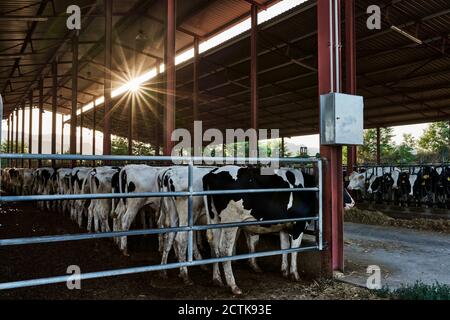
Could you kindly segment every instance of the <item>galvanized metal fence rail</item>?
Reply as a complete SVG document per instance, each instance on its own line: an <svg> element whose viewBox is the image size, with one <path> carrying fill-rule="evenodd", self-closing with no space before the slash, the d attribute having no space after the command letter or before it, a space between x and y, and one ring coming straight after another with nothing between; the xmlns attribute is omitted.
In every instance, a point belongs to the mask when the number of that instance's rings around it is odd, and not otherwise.
<svg viewBox="0 0 450 320"><path fill-rule="evenodd" d="M43 201L66 200L159 197L170 197L175 196L188 198L188 225L168 228L149 229L83 234L76 234L5 239L0 239L0 247L59 242L130 236L170 233L177 232L188 232L188 244L187 261L175 263L94 272L81 274L80 280L92 279L106 277L195 266L237 260L270 256L314 250L322 250L324 246L322 234L322 160L315 158L306 159L288 158L234 158L212 157L120 156L61 155L13 154L1 154L0 159L15 159L79 161L139 161L184 163L188 168L188 191L182 192L154 192L132 193L90 194L10 196L0 196L0 203L28 201ZM258 193L273 193L276 192L318 192L318 212L315 217L243 222L203 225L194 225L193 216L193 197L199 196L223 194ZM193 260L193 232L211 229L218 229L256 225L282 224L302 221L315 221L315 245L297 248L286 249L199 260ZM292 164L313 164L317 165L318 184L315 188L284 188L202 191L193 191L193 167L199 163L213 164L219 162L226 163L258 163L267 164L275 161ZM71 275L0 283L0 290L68 282L71 278Z"/></svg>

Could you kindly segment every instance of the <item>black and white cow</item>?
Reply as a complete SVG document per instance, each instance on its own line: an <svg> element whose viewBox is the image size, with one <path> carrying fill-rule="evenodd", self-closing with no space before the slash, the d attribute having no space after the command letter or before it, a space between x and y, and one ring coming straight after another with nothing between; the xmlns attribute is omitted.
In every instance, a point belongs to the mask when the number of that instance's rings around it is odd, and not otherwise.
<svg viewBox="0 0 450 320"><path fill-rule="evenodd" d="M85 183L87 177L91 169L87 167L77 167L72 169L71 176L71 194L77 195L80 194L90 193L89 184ZM80 199L71 201L71 206L70 210L71 214L71 219L77 222L81 229L83 222L83 215L87 216L87 209L89 205L90 201L85 199Z"/></svg>
<svg viewBox="0 0 450 320"><path fill-rule="evenodd" d="M413 187L413 193L414 197L420 206L423 201L428 205L434 202L434 197L437 187L437 183L439 179L439 175L434 167L428 166L423 166L418 173L415 181Z"/></svg>
<svg viewBox="0 0 450 320"><path fill-rule="evenodd" d="M159 192L158 176L162 170L166 170L166 168L152 167L145 165L128 165L123 167L118 176L119 180L114 179L113 188L115 193L118 188L120 193L131 193L154 192ZM153 196L152 198L121 198L113 207L114 212L112 212L113 222L113 231L128 231L132 223L135 219L140 210L146 206L150 206L153 212L158 213L161 200ZM124 255L128 255L127 248L127 237L122 237L119 239L115 239L116 242L120 240L119 247Z"/></svg>
<svg viewBox="0 0 450 320"><path fill-rule="evenodd" d="M280 193L251 193L208 196L204 197L206 205L208 222L210 224L295 218L306 218L315 216L317 212L317 194L313 192L282 192ZM284 188L299 188L308 187L301 171L293 169L283 169L275 170L275 175L261 175L259 169L231 166L225 166L209 172L203 179L204 190L228 190L251 189ZM300 247L303 233L307 226L307 222L297 222L288 224L252 226L243 227L243 231L253 234L280 233L281 244L283 249ZM213 256L218 257L232 256L239 228L230 228L209 230L208 238ZM230 261L223 263L226 282L234 294L242 294L241 290L236 285ZM284 275L290 274L295 279L299 278L297 268L297 253L292 253L291 266L289 272L283 256L282 270ZM213 271L213 281L220 284L222 283L219 267L215 263Z"/></svg>
<svg viewBox="0 0 450 320"><path fill-rule="evenodd" d="M188 197L163 197L161 205L161 213L158 220L158 227L175 227L188 225ZM166 192L188 192L188 167L184 166L174 166L162 171L159 177L160 190ZM174 246L179 262L185 262L187 258L187 240L188 234L185 232L168 233L159 238L162 251L162 257L161 264L166 264L170 250ZM196 225L207 224L203 198L199 197L193 197L192 202L193 224ZM199 191L203 190L203 177L214 169L214 167L193 167L193 177L192 186L194 191ZM180 276L187 285L192 283L189 277L187 268L184 267L180 269ZM195 259L201 260L202 258L197 246L196 238L194 238L193 247L193 254ZM200 233L194 233L194 237L200 237ZM165 276L165 271L161 273Z"/></svg>
<svg viewBox="0 0 450 320"><path fill-rule="evenodd" d="M450 166L445 166L441 168L441 173L440 171L439 177L436 188L436 196L438 201L440 205L446 207L447 205L448 200L450 200Z"/></svg>
<svg viewBox="0 0 450 320"><path fill-rule="evenodd" d="M92 230L92 221L94 221L94 231L99 233L100 227L102 232L110 232L110 228L108 220L110 216L112 207L111 208L112 199L92 199L88 208L88 216L87 229L90 233ZM111 193L112 191L112 180L114 176L120 172L121 168L117 167L99 167L91 170L86 179L89 184L89 189L92 194Z"/></svg>

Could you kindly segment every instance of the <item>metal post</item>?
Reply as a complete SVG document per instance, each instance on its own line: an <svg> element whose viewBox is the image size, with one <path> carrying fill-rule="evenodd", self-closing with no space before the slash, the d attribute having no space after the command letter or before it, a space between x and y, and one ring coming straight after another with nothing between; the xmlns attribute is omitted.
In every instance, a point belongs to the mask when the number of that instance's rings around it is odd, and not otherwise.
<svg viewBox="0 0 450 320"><path fill-rule="evenodd" d="M258 130L258 9L257 5L252 4L251 9L251 78L250 76L251 82L251 128Z"/></svg>
<svg viewBox="0 0 450 320"><path fill-rule="evenodd" d="M58 65L56 59L52 64L52 123L51 144L51 152L52 154L56 154L56 129L57 103L58 99L57 98L57 92L58 80L57 76L58 70L57 71ZM56 161L52 159L51 164L52 162L52 167L56 167Z"/></svg>
<svg viewBox="0 0 450 320"><path fill-rule="evenodd" d="M281 139L281 157L284 158L285 156L285 141L283 136Z"/></svg>
<svg viewBox="0 0 450 320"><path fill-rule="evenodd" d="M381 163L381 131L380 127L377 127L376 130L377 137L376 144L376 159L377 165L380 165Z"/></svg>
<svg viewBox="0 0 450 320"><path fill-rule="evenodd" d="M11 153L10 150L10 136L11 130L10 124L11 126L10 118L11 120L11 115L9 115L7 119L7 129L8 127L7 136L7 146L6 151L7 153ZM7 163L9 164L6 166L10 166L10 162L8 159Z"/></svg>
<svg viewBox="0 0 450 320"><path fill-rule="evenodd" d="M65 119L65 115L62 114L61 117L61 154L64 154L64 130L65 126L64 123Z"/></svg>
<svg viewBox="0 0 450 320"><path fill-rule="evenodd" d="M6 138L7 138L6 145L6 151L7 153L11 153L11 144L10 146L11 140L11 136L10 138L11 130L11 113L8 117L8 134ZM9 159L7 162L7 166L9 167L11 166L11 162Z"/></svg>
<svg viewBox="0 0 450 320"><path fill-rule="evenodd" d="M322 258L322 273L326 276L332 276L332 272L338 270L343 271L344 266L343 251L343 188L342 165L342 148L334 146L325 146L321 145L320 151L322 157L327 159L323 174L323 233L324 239L328 244L327 250L323 251ZM339 46L335 46L335 43L339 44L340 24L339 10L340 0L317 1L317 13L318 17L317 21L318 33L318 64L319 94L326 94L330 92L335 88L339 91L341 82L338 75L339 74L340 62Z"/></svg>
<svg viewBox="0 0 450 320"><path fill-rule="evenodd" d="M96 153L96 112L95 99L93 102L94 107L93 110L93 121L92 138L92 155L95 155ZM95 160L93 160L93 166L95 166Z"/></svg>
<svg viewBox="0 0 450 320"><path fill-rule="evenodd" d="M133 119L134 115L134 106L136 99L135 95L133 94L132 93L131 102L128 109L128 139L127 137L128 143L128 155L132 155L133 153L133 129L134 123Z"/></svg>
<svg viewBox="0 0 450 320"><path fill-rule="evenodd" d="M70 125L70 154L77 154L77 118L78 96L78 37L79 35L77 30L72 38L72 94L71 114ZM76 166L76 161L71 161L71 167Z"/></svg>
<svg viewBox="0 0 450 320"><path fill-rule="evenodd" d="M38 125L38 154L42 154L42 141L43 121L43 91L44 87L42 78L40 78L39 81L39 104ZM38 159L38 167L42 167L42 160Z"/></svg>
<svg viewBox="0 0 450 320"><path fill-rule="evenodd" d="M16 155L18 152L18 130L19 116L18 109L16 109L15 112L16 117L15 134L15 145L14 147ZM16 158L14 161L14 166L17 167L18 160Z"/></svg>
<svg viewBox="0 0 450 320"><path fill-rule="evenodd" d="M356 21L355 16L355 0L345 0L345 8L346 48L346 90L348 94L356 95L356 38L355 25ZM347 174L349 175L353 172L355 167L357 163L357 146L348 146L347 151Z"/></svg>
<svg viewBox="0 0 450 320"><path fill-rule="evenodd" d="M29 122L29 143L28 141L29 146L29 150L28 150L30 154L34 152L32 152L33 130L33 90L31 90L30 93L30 99ZM30 158L28 161L29 168L33 167L32 166L32 161Z"/></svg>
<svg viewBox="0 0 450 320"><path fill-rule="evenodd" d="M194 37L194 53L193 74L193 99L192 97L193 105L193 122L198 121L199 119L198 113L199 93L199 67L200 62L199 47L199 39L198 37Z"/></svg>
<svg viewBox="0 0 450 320"><path fill-rule="evenodd" d="M166 35L166 48L165 52L166 60L166 105L164 109L165 113L165 132L164 155L169 156L172 150L173 144L171 140L171 135L174 130L175 126L176 83L176 75L175 60L176 50L175 46L176 20L176 0L167 0Z"/></svg>
<svg viewBox="0 0 450 320"><path fill-rule="evenodd" d="M25 103L23 103L22 108L22 116L21 123L22 121L21 128L21 153L24 154L25 152ZM24 168L24 159L22 159L21 162L21 167Z"/></svg>
<svg viewBox="0 0 450 320"><path fill-rule="evenodd" d="M155 112L154 117L155 115L155 125L154 129L155 141L155 155L158 156L160 155L161 143L161 108L164 102L163 103L163 98L161 92L163 89L162 83L163 75L162 75L160 67L162 62L161 61L157 61L159 75L161 80L157 82L156 85L157 90L156 95Z"/></svg>
<svg viewBox="0 0 450 320"><path fill-rule="evenodd" d="M189 161L188 172L188 188L190 195L189 193L188 202L188 226L191 227L194 225L193 216L193 198L192 194L193 190L193 161ZM191 262L193 261L193 232L191 229L188 234L188 261Z"/></svg>
<svg viewBox="0 0 450 320"><path fill-rule="evenodd" d="M80 143L79 152L82 156L83 152L83 128L84 114L85 113L81 112L80 117L80 139L79 137Z"/></svg>
<svg viewBox="0 0 450 320"><path fill-rule="evenodd" d="M112 102L112 80L111 76L112 58L112 0L105 0L105 34L104 77L104 111L103 134L103 155L110 155L111 151L110 114Z"/></svg>

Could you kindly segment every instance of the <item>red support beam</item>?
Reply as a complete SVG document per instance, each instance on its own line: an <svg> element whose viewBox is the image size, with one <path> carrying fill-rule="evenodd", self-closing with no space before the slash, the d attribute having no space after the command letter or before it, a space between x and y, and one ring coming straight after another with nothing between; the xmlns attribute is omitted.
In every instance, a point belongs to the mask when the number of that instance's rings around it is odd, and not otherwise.
<svg viewBox="0 0 450 320"><path fill-rule="evenodd" d="M61 118L61 154L64 154L64 132L65 124L64 126L65 117L62 113Z"/></svg>
<svg viewBox="0 0 450 320"><path fill-rule="evenodd" d="M199 42L200 42L198 37L194 37L194 51L193 72L193 95L192 99L193 105L193 121L198 121L199 119L198 114L199 92L199 71L200 63L199 46Z"/></svg>
<svg viewBox="0 0 450 320"><path fill-rule="evenodd" d="M78 72L79 54L78 50L79 46L78 40L78 30L72 38L72 77L71 108L70 131L70 154L77 154L77 119L78 97ZM76 166L76 161L71 161L71 167Z"/></svg>
<svg viewBox="0 0 450 320"><path fill-rule="evenodd" d="M346 56L346 92L349 94L355 95L357 90L356 83L356 29L355 4L355 0L345 0L345 28L346 42L345 40L346 50L345 52ZM347 151L347 174L350 175L353 171L357 163L357 146L348 146Z"/></svg>
<svg viewBox="0 0 450 320"><path fill-rule="evenodd" d="M28 149L29 154L32 154L33 136L32 132L33 130L33 90L30 91L30 92L29 119L29 140L28 145L29 151ZM30 158L28 161L29 168L33 167L32 166L32 161Z"/></svg>
<svg viewBox="0 0 450 320"><path fill-rule="evenodd" d="M19 111L20 110L16 109L16 124L15 141L15 153L17 154L19 151L18 147L19 145L19 135L18 137L19 129ZM14 162L15 163L15 167L17 167L18 163L18 161L16 158Z"/></svg>
<svg viewBox="0 0 450 320"><path fill-rule="evenodd" d="M175 44L176 40L176 0L167 0L166 33L166 48L165 52L166 62L166 105L164 110L165 112L165 134L164 155L171 155L172 149L174 144L171 140L171 135L175 128L175 119L176 97L176 71L175 64L176 48Z"/></svg>
<svg viewBox="0 0 450 320"><path fill-rule="evenodd" d="M134 117L134 110L135 110L134 106L136 102L136 97L132 92L131 102L128 109L128 155L132 155L133 153L133 135Z"/></svg>
<svg viewBox="0 0 450 320"><path fill-rule="evenodd" d="M8 117L7 122L8 131L7 132L7 153L11 153L11 119L12 118L11 113ZM9 160L6 162L8 163L8 167L12 166L10 165L11 161Z"/></svg>
<svg viewBox="0 0 450 320"><path fill-rule="evenodd" d="M93 120L92 129L92 155L95 155L96 153L96 113L95 100L92 102L94 106L93 111L93 115L92 122ZM93 166L95 166L96 162L97 161L93 160Z"/></svg>
<svg viewBox="0 0 450 320"><path fill-rule="evenodd" d="M42 141L43 121L43 96L44 82L42 78L40 78L39 81L39 104L38 125L38 154L42 154ZM38 167L42 167L42 160L38 160Z"/></svg>
<svg viewBox="0 0 450 320"><path fill-rule="evenodd" d="M112 76L111 72L112 62L112 0L105 0L105 44L104 67L104 110L103 133L103 155L111 155L111 123L110 114L112 106ZM105 164L109 164L106 161Z"/></svg>
<svg viewBox="0 0 450 320"><path fill-rule="evenodd" d="M326 276L332 276L333 271L343 271L344 266L343 251L343 188L342 165L342 148L335 146L320 146L320 155L327 160L323 173L323 237L328 247L322 252L322 274ZM340 41L334 35L340 34L340 17L338 16L339 23L334 24L334 18L330 20L330 8L330 1L321 0L317 2L318 49L318 65L319 95L330 93L333 87L336 88L336 80L341 80L336 75L337 68L336 63L341 59L336 59L334 48L330 48L330 38L334 38L333 42ZM336 0L338 6L340 6L340 0ZM330 36L330 23L332 33ZM336 26L339 30L335 30Z"/></svg>
<svg viewBox="0 0 450 320"><path fill-rule="evenodd" d="M57 122L56 124L57 106L58 99L57 94L57 88L58 78L57 80L58 66L56 59L52 64L52 75L53 79L52 84L52 122L51 143L51 152L52 154L56 154L56 128ZM56 167L56 161L52 159L52 167Z"/></svg>
<svg viewBox="0 0 450 320"><path fill-rule="evenodd" d="M80 117L80 130L79 145L80 143L79 150L79 154L82 155L83 153L83 130L84 114L85 113L81 112Z"/></svg>
<svg viewBox="0 0 450 320"><path fill-rule="evenodd" d="M21 128L21 153L24 154L25 152L25 103L23 103L22 106L22 114L21 123L22 121ZM24 168L24 159L21 159L21 167Z"/></svg>
<svg viewBox="0 0 450 320"><path fill-rule="evenodd" d="M377 137L376 138L376 160L378 165L381 164L381 131L380 127L377 127L376 130Z"/></svg>
<svg viewBox="0 0 450 320"><path fill-rule="evenodd" d="M251 128L258 130L258 9L257 5L253 4L251 8L251 65L251 73L250 77L251 87Z"/></svg>

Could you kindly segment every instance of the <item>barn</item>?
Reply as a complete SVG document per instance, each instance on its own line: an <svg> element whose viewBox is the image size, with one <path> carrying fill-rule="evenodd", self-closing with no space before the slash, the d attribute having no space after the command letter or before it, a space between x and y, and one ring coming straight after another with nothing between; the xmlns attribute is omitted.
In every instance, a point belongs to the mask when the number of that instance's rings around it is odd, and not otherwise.
<svg viewBox="0 0 450 320"><path fill-rule="evenodd" d="M141 279L159 272L175 287L177 270L185 285L201 282L200 289L222 298L228 293L211 290L213 283L226 284L236 297L264 277L255 259L271 270L270 257L280 259L283 275L298 281L297 254L304 274L365 285L365 276L349 276L344 227L345 194L356 199L365 208L387 209L426 220L430 217L448 227L450 194L450 166L446 158L437 164L381 164L381 128L396 126L450 121L450 54L449 50L450 12L448 0L194 0L188 1L166 0L5 0L0 3L0 103L2 116L1 191L0 249L3 256L0 288L6 297L40 297L74 280L66 269L81 270L78 280L85 282L122 280L139 296ZM320 151L316 157L285 157L285 138L320 134ZM351 223L345 230L363 237L366 242L381 243L384 236L394 243L418 239L419 235L377 229L378 238L368 236L372 231ZM363 143L363 129L376 129L376 163L369 166L358 162L357 151ZM432 236L443 248L438 260L423 264L425 273L437 274L433 266L448 264L448 237L445 233ZM30 268L30 260L35 258L55 261L53 268ZM389 265L380 252L370 259L370 265ZM231 261L250 260L250 267L236 263L235 282ZM178 298L195 298L189 289L182 289ZM241 272L254 281L242 280L247 288L238 287ZM365 196L359 200L358 178L362 181ZM120 299L123 287L118 286L112 297ZM353 260L361 253L353 248L348 252ZM449 284L448 274L438 279ZM156 288L166 282L154 280ZM410 259L428 259L420 254ZM218 264L223 264L225 282ZM67 298L81 297L69 292ZM409 190L402 189L407 179ZM300 284L292 284L294 293ZM147 292L147 298L159 298Z"/></svg>

